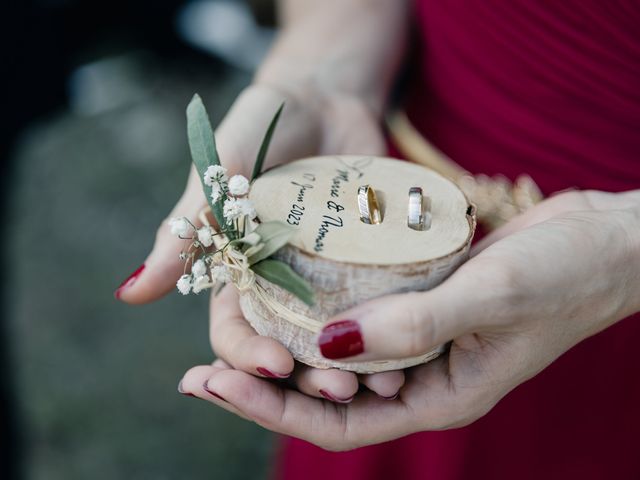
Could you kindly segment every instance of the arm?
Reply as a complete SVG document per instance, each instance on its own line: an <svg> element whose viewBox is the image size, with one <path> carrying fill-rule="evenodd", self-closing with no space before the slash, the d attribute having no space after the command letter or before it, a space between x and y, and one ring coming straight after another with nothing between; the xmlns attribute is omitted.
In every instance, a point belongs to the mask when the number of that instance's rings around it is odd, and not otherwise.
<svg viewBox="0 0 640 480"><path fill-rule="evenodd" d="M280 88L306 99L333 97L355 98L361 101L378 116L382 113L387 93L405 51L408 19L408 2L404 0L322 0L285 0L280 2L280 13L283 28L270 54L256 75L255 82Z"/></svg>

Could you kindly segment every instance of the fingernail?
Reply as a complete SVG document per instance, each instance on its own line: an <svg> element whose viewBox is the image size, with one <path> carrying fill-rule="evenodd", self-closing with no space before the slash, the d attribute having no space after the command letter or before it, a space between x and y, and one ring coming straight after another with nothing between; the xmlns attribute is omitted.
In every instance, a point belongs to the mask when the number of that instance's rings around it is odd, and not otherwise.
<svg viewBox="0 0 640 480"><path fill-rule="evenodd" d="M331 401L339 403L349 403L353 400L354 396L352 396L346 399L339 399L329 392L323 389L320 389L319 392L322 396Z"/></svg>
<svg viewBox="0 0 640 480"><path fill-rule="evenodd" d="M290 374L283 374L271 372L271 371L263 367L258 367L256 368L257 372L266 377L273 378L277 378L281 379L286 378L290 376Z"/></svg>
<svg viewBox="0 0 640 480"><path fill-rule="evenodd" d="M145 268L145 264L143 264L135 270L131 275L124 280L114 293L115 299L120 299L122 292L133 285L136 281Z"/></svg>
<svg viewBox="0 0 640 480"><path fill-rule="evenodd" d="M203 389L210 394L220 399L221 400L226 402L226 401L222 396L208 388L208 382L205 382L203 386Z"/></svg>
<svg viewBox="0 0 640 480"><path fill-rule="evenodd" d="M364 352L364 346L359 325L356 321L350 320L343 320L330 324L323 328L318 340L320 350L323 356L330 359L338 359L353 356Z"/></svg>
<svg viewBox="0 0 640 480"><path fill-rule="evenodd" d="M399 392L394 395L389 397L380 395L380 397L386 400L392 401L393 400L397 399L399 395Z"/></svg>
<svg viewBox="0 0 640 480"><path fill-rule="evenodd" d="M189 392L184 391L182 384L182 379L179 383L177 388L178 392L186 396L196 397L195 395Z"/></svg>

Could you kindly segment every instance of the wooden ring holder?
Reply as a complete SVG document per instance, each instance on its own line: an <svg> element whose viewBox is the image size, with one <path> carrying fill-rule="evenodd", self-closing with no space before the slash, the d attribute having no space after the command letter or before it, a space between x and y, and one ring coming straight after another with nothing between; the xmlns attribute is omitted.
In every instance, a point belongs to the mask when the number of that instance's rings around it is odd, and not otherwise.
<svg viewBox="0 0 640 480"><path fill-rule="evenodd" d="M240 303L244 315L258 333L276 339L288 349L296 360L317 368L336 368L362 373L369 373L407 368L433 359L444 351L444 346L411 358L363 362L329 360L322 356L317 345L317 334L329 318L353 306L379 296L403 292L428 290L440 284L467 258L476 223L474 208L454 183L431 170L415 164L391 158L349 155L316 157L299 160L268 170L254 182L250 194L261 222L276 220L291 224L297 231L292 241L274 255L287 263L311 284L315 292L316 304L311 308L285 290L259 277L255 279L263 295L256 295L255 289L241 292ZM407 193L411 187L419 187L430 194L431 224L429 230L417 231L407 227ZM366 224L360 221L357 197L358 187L367 183L376 190L382 211L382 224ZM292 315L312 319L313 325L302 326L287 319ZM286 311L286 315L261 301L264 295Z"/></svg>

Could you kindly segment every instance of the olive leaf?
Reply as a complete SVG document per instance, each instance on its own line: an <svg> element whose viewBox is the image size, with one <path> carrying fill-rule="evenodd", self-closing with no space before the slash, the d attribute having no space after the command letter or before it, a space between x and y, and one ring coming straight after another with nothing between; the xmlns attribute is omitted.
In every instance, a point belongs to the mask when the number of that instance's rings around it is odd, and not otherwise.
<svg viewBox="0 0 640 480"><path fill-rule="evenodd" d="M302 301L310 306L314 304L314 293L310 285L285 263L268 257L284 246L296 231L283 222L274 221L261 224L252 232L241 238L235 228L230 228L225 231L230 241L226 248L236 248L246 253L249 261L250 267L256 274L294 294ZM204 174L210 166L221 165L216 146L215 138L207 112L199 95L195 94L187 108L187 125L189 145L193 162L200 178L205 195L218 224L222 230L225 225L224 211L223 207L225 195L214 203L211 198L211 188L204 183ZM261 173L270 142L284 106L283 102L271 121L261 144L254 166L251 181L255 180Z"/></svg>
<svg viewBox="0 0 640 480"><path fill-rule="evenodd" d="M271 221L260 224L253 232L260 236L260 242L264 246L259 250L248 258L250 265L256 264L270 256L288 243L288 242L295 233L295 229L283 222L277 221Z"/></svg>
<svg viewBox="0 0 640 480"><path fill-rule="evenodd" d="M225 221L223 213L223 207L224 195L215 204L210 197L211 188L204 183L204 175L208 167L214 165L220 165L219 157L216 146L215 139L208 115L200 96L195 94L189 104L186 111L187 119L187 129L189 145L193 162L200 178L205 195L217 222L221 230L225 225ZM230 234L233 240L233 234L231 231Z"/></svg>
<svg viewBox="0 0 640 480"><path fill-rule="evenodd" d="M279 118L284 107L284 103L282 103L271 121L266 132L259 150L254 166L252 174L250 181L254 180L261 174L264 162L271 140L273 134L278 122Z"/></svg>
<svg viewBox="0 0 640 480"><path fill-rule="evenodd" d="M250 267L256 274L292 293L309 306L313 306L315 302L314 297L314 292L308 283L285 263L278 260L270 259L265 259L255 264Z"/></svg>

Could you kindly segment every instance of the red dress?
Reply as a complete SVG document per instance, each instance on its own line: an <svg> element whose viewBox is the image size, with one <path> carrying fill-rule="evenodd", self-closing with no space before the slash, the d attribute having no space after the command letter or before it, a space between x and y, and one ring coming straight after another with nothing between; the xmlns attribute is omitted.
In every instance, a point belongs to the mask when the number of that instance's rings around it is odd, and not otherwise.
<svg viewBox="0 0 640 480"><path fill-rule="evenodd" d="M546 193L570 187L616 191L640 188L640 1L589 0L559 1L415 0L417 56L405 107L415 126L440 149L471 172L500 173L513 179L520 173L529 173ZM448 431L419 433L391 442L343 453L330 453L299 440L285 438L277 467L277 478L290 480L463 479L640 479L640 316L624 320L573 348L536 377L518 387L497 404L491 412L468 427Z"/></svg>

